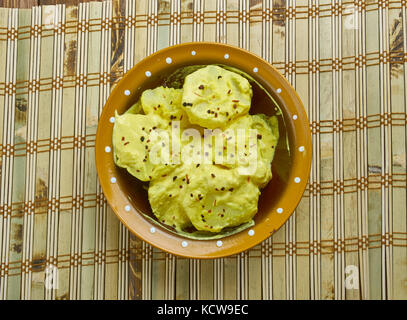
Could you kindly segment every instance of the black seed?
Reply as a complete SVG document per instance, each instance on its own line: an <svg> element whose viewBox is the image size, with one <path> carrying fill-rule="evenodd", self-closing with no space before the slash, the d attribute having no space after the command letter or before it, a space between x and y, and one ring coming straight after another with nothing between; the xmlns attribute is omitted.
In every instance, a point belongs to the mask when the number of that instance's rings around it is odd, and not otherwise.
<svg viewBox="0 0 407 320"><path fill-rule="evenodd" d="M174 182L177 178L177 176L174 176L173 179Z"/></svg>
<svg viewBox="0 0 407 320"><path fill-rule="evenodd" d="M228 190L232 192L234 189L235 188L231 188Z"/></svg>
<svg viewBox="0 0 407 320"><path fill-rule="evenodd" d="M222 76L218 76L218 79L222 78Z"/></svg>
<svg viewBox="0 0 407 320"><path fill-rule="evenodd" d="M140 136L140 140L143 142L145 139L143 135L141 138Z"/></svg>
<svg viewBox="0 0 407 320"><path fill-rule="evenodd" d="M262 135L260 134L258 134L257 137L258 139L262 139Z"/></svg>
<svg viewBox="0 0 407 320"><path fill-rule="evenodd" d="M205 89L204 88L204 85L200 85L199 88L201 90Z"/></svg>
<svg viewBox="0 0 407 320"><path fill-rule="evenodd" d="M215 174L211 173L211 175L214 179L215 178Z"/></svg>

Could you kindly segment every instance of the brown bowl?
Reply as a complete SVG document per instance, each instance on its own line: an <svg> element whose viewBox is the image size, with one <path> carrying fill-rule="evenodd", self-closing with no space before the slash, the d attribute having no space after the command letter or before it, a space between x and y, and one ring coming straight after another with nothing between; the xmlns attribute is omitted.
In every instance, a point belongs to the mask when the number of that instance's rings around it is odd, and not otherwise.
<svg viewBox="0 0 407 320"><path fill-rule="evenodd" d="M310 130L306 113L298 96L290 84L276 69L263 59L245 50L225 44L199 42L201 43L186 43L166 48L149 56L133 67L113 89L100 117L96 139L96 163L98 174L106 199L118 217L135 235L154 246L172 254L192 258L220 258L241 252L258 244L269 237L285 223L297 206L305 189L310 170L312 150ZM158 226L141 214L152 215L146 191L137 180L115 165L113 160L112 141L113 118L116 110L119 114L124 113L140 96L143 91L160 85L163 75L169 74L179 68L190 65L205 65L209 64L222 64L237 68L253 77L265 88L282 110L290 148L290 156L279 155L277 150L273 165L273 179L262 191L259 202L259 209L254 218L255 222L254 226L239 233L217 240L196 240L188 239L169 230L164 226ZM274 106L266 103L257 103L250 112L270 114ZM257 94L254 89L254 99Z"/></svg>

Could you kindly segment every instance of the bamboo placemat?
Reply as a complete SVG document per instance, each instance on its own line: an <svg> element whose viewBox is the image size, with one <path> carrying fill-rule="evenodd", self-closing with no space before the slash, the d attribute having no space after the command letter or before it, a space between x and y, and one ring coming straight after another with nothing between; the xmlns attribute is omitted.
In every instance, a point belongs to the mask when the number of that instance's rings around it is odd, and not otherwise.
<svg viewBox="0 0 407 320"><path fill-rule="evenodd" d="M253 0L180 0L140 1L122 0L80 4L76 6L46 6L29 9L0 9L0 266L0 299L350 299L407 299L406 139L407 41L407 1ZM224 42L248 49L273 63L296 88L306 108L312 129L313 161L309 184L300 205L284 227L259 246L237 256L216 260L200 261L178 258L151 247L134 236L121 224L107 204L97 180L94 155L95 136L99 115L111 89L124 73L145 56L173 44L201 40Z"/></svg>

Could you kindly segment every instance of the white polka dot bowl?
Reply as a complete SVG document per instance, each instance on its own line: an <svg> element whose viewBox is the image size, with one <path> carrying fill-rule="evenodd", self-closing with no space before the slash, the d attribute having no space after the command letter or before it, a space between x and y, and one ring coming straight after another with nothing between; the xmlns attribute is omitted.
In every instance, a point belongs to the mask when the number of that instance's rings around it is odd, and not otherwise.
<svg viewBox="0 0 407 320"><path fill-rule="evenodd" d="M294 89L284 77L271 65L261 58L245 50L224 44L202 42L198 43L186 43L166 48L147 57L134 66L116 85L109 96L99 120L95 147L97 171L102 189L109 205L124 225L138 237L156 247L173 254L186 257L207 259L224 257L239 253L259 244L275 233L288 219L294 211L302 198L309 176L312 152L311 135L308 119L301 101ZM162 225L157 224L144 216L153 217L145 188L138 181L123 170L115 166L113 158L112 134L115 112L122 114L137 101L143 91L161 85L163 77L182 67L193 65L207 65L209 64L221 64L236 68L244 72L256 80L263 90L254 90L251 113L263 113L271 115L277 104L281 111L289 148L289 152L279 154L279 147L276 148L275 158L272 163L273 179L262 191L259 201L258 212L254 218L255 224L248 229L221 239L201 240L186 238ZM263 98L265 89L272 98L273 104L270 98ZM285 143L281 137L279 143Z"/></svg>

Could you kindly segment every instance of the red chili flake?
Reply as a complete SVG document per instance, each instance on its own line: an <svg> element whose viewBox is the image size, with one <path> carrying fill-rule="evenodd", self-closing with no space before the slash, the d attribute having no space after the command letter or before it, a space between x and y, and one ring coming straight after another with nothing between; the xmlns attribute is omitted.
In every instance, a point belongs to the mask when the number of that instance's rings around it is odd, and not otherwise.
<svg viewBox="0 0 407 320"><path fill-rule="evenodd" d="M157 108L160 108L160 104L158 104Z"/></svg>
<svg viewBox="0 0 407 320"><path fill-rule="evenodd" d="M184 115L181 115L180 120L182 120L183 116Z"/></svg>
<svg viewBox="0 0 407 320"><path fill-rule="evenodd" d="M218 76L218 79L222 78L222 76Z"/></svg>
<svg viewBox="0 0 407 320"><path fill-rule="evenodd" d="M215 174L211 173L212 178L215 178Z"/></svg>
<svg viewBox="0 0 407 320"><path fill-rule="evenodd" d="M247 181L250 182L250 177L248 177Z"/></svg>
<svg viewBox="0 0 407 320"><path fill-rule="evenodd" d="M188 175L186 175L186 181L188 185L190 182L189 177L188 179Z"/></svg>
<svg viewBox="0 0 407 320"><path fill-rule="evenodd" d="M150 141L150 139L149 139L145 142L149 143Z"/></svg>
<svg viewBox="0 0 407 320"><path fill-rule="evenodd" d="M140 172L139 168L138 170L137 168L136 172Z"/></svg>
<svg viewBox="0 0 407 320"><path fill-rule="evenodd" d="M214 206L216 206L216 198L214 201Z"/></svg>
<svg viewBox="0 0 407 320"><path fill-rule="evenodd" d="M149 177L150 181L152 178L150 175Z"/></svg>
<svg viewBox="0 0 407 320"><path fill-rule="evenodd" d="M227 93L228 94L232 93L231 92L231 89L229 89Z"/></svg>
<svg viewBox="0 0 407 320"><path fill-rule="evenodd" d="M237 107L237 105L235 104L233 104L233 108L236 109Z"/></svg>
<svg viewBox="0 0 407 320"><path fill-rule="evenodd" d="M172 105L173 101L170 101L170 105Z"/></svg>
<svg viewBox="0 0 407 320"><path fill-rule="evenodd" d="M232 100L232 102L239 102L239 100Z"/></svg>
<svg viewBox="0 0 407 320"><path fill-rule="evenodd" d="M125 142L124 145L124 146L128 144L129 144L129 142Z"/></svg>
<svg viewBox="0 0 407 320"><path fill-rule="evenodd" d="M152 108L155 110L157 110L157 108L155 107Z"/></svg>
<svg viewBox="0 0 407 320"><path fill-rule="evenodd" d="M212 99L215 99L216 96L214 95L213 94Z"/></svg>
<svg viewBox="0 0 407 320"><path fill-rule="evenodd" d="M125 139L123 136L121 140L124 141Z"/></svg>
<svg viewBox="0 0 407 320"><path fill-rule="evenodd" d="M208 213L211 213L212 212L211 208L209 211L208 209Z"/></svg>
<svg viewBox="0 0 407 320"><path fill-rule="evenodd" d="M199 164L197 164L196 167L197 168L201 165Z"/></svg>
<svg viewBox="0 0 407 320"><path fill-rule="evenodd" d="M163 173L162 177L166 177L168 175L164 174Z"/></svg>
<svg viewBox="0 0 407 320"><path fill-rule="evenodd" d="M215 114L215 118L217 118L218 114L216 112Z"/></svg>

